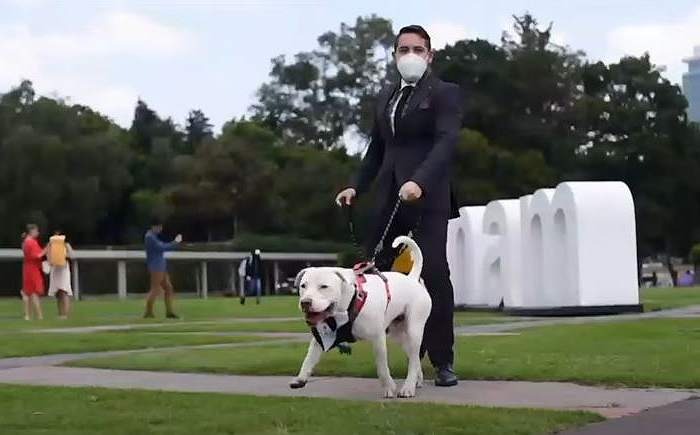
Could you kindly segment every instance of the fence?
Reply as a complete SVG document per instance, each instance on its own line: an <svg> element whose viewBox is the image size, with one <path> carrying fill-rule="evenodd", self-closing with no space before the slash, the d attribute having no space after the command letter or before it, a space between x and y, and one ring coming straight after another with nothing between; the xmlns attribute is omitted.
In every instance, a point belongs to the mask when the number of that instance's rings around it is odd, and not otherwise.
<svg viewBox="0 0 700 435"><path fill-rule="evenodd" d="M80 299L80 262L89 260L116 261L117 293L120 299L125 299L128 293L127 272L126 263L135 261L145 262L146 257L144 251L128 250L82 250L76 249L71 260L71 266L73 293L76 299ZM208 263L214 261L239 262L248 256L248 252L211 252L173 251L166 253L166 258L170 261L179 261L198 262L198 283L199 293L202 298L208 298ZM263 263L272 264L272 279L268 280L268 293L270 290L269 285L274 285L274 290L278 287L280 280L280 262L297 262L321 264L337 263L339 255L324 253L295 253L263 252L260 257ZM0 260L22 260L23 256L21 249L0 249ZM233 267L234 273L237 277L237 268ZM236 284L232 282L232 289Z"/></svg>

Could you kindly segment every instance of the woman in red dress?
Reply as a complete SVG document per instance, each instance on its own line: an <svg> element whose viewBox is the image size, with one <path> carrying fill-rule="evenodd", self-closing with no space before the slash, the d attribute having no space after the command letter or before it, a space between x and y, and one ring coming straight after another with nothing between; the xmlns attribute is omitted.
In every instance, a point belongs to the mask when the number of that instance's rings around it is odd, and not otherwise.
<svg viewBox="0 0 700 435"><path fill-rule="evenodd" d="M22 293L28 298L34 308L35 314L39 320L43 319L39 297L44 294L44 285L42 273L42 259L45 254L45 250L41 248L37 239L39 235L39 230L36 224L28 224L22 246L24 256L23 267ZM24 318L28 320L28 311Z"/></svg>

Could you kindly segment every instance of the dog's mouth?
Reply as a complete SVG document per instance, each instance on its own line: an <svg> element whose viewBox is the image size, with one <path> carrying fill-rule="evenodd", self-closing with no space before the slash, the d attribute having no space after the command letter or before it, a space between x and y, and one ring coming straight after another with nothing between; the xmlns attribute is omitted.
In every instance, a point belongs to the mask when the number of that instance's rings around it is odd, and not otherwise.
<svg viewBox="0 0 700 435"><path fill-rule="evenodd" d="M334 303L331 303L326 309L320 312L316 312L310 311L305 312L305 319L308 326L314 326L331 316L334 310Z"/></svg>

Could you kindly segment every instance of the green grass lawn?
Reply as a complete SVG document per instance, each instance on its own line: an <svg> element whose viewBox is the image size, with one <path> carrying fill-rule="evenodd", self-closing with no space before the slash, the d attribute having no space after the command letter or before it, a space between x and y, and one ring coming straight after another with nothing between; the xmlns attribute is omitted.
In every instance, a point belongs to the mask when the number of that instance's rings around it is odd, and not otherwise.
<svg viewBox="0 0 700 435"><path fill-rule="evenodd" d="M51 434L56 435L80 435L159 434L258 435L301 434L307 435L346 434L420 434L425 435L470 434L474 435L533 434L551 433L599 421L603 418L593 413L472 407L398 402L366 402L303 398L279 398L232 395L189 393L176 393L88 388L67 388L2 385L0 389L0 419L3 435Z"/></svg>
<svg viewBox="0 0 700 435"><path fill-rule="evenodd" d="M509 336L459 337L456 344L456 371L462 379L558 381L570 381L579 383L637 387L654 386L700 388L700 371L697 367L700 356L700 319L649 319L636 321L541 327L521 331L521 335ZM272 375L296 375L307 346L301 343L250 348L158 351L106 358L94 358L71 363L73 365L108 368ZM367 343L355 343L352 356L341 355L336 350L326 354L317 368L317 375L376 377L371 351ZM390 361L394 378L405 376L406 365L403 354L394 346L390 347ZM433 371L426 366L426 376L430 376Z"/></svg>
<svg viewBox="0 0 700 435"><path fill-rule="evenodd" d="M696 305L700 305L700 288L695 287L689 288L645 288L640 291L641 300L644 305L645 311L652 311L662 309L668 309Z"/></svg>
<svg viewBox="0 0 700 435"><path fill-rule="evenodd" d="M42 306L46 320L27 322L23 320L21 302L20 298L1 298L0 303L0 330L73 326L122 324L159 323L165 322L163 305L161 300L156 305L157 318L153 319L143 319L144 302L143 298L130 298L126 300L118 300L114 298L99 298L82 301L72 302L72 313L68 320L57 319L55 301L50 298L42 298ZM192 298L180 298L175 300L175 308L185 321L197 321L217 319L247 318L294 317L299 315L297 298L289 296L272 296L264 298L259 306L249 299L245 305L240 305L237 298L214 297L207 300Z"/></svg>

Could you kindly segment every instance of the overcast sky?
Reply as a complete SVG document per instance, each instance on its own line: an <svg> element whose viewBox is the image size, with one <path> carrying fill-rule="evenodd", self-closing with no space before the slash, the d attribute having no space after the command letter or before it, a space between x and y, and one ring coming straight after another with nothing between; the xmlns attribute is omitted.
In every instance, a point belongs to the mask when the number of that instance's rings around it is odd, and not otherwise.
<svg viewBox="0 0 700 435"><path fill-rule="evenodd" d="M6 91L24 78L32 79L39 94L67 96L73 102L90 105L125 127L130 125L136 98L142 98L163 117L169 116L182 125L189 109L201 108L218 129L228 119L242 116L253 101L256 88L266 80L272 57L315 48L317 36L328 30L338 31L341 22L353 23L357 16L375 13L392 20L395 30L406 24L422 24L428 29L437 48L460 39L477 37L498 41L502 31L511 27L511 15L529 10L541 23L554 22L554 40L585 51L591 59L616 60L622 55L649 52L654 62L667 68L666 77L678 84L686 68L681 59L690 55L694 45L700 45L700 2L688 0L586 0L476 1L472 0L338 1L302 0L268 1L96 1L0 0L0 92Z"/></svg>

